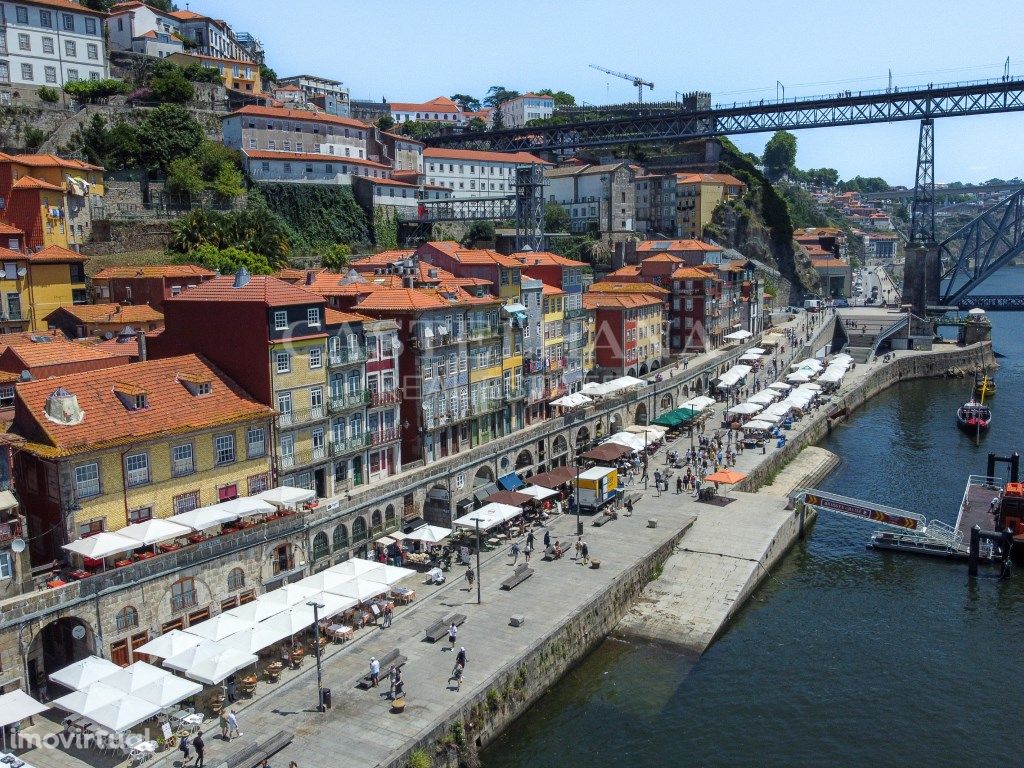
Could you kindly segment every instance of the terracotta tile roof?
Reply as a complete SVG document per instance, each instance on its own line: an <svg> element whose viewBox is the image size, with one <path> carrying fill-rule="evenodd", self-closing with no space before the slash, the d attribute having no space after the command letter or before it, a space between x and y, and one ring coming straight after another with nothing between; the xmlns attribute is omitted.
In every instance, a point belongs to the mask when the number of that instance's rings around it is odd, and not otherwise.
<svg viewBox="0 0 1024 768"><path fill-rule="evenodd" d="M5 235L24 235L24 232L20 229L4 222L0 222L0 234Z"/></svg>
<svg viewBox="0 0 1024 768"><path fill-rule="evenodd" d="M393 132L387 131L381 131L382 134L398 141L415 144L422 146L425 146L425 142L418 140L414 138Z"/></svg>
<svg viewBox="0 0 1024 768"><path fill-rule="evenodd" d="M640 275L640 267L637 265L626 265L608 274L609 277L636 277Z"/></svg>
<svg viewBox="0 0 1024 768"><path fill-rule="evenodd" d="M318 153L305 153L263 150L244 150L243 154L248 158L254 160L268 160L310 162L316 161L323 162L342 163L377 168L385 170L391 170L389 165L359 158L344 157Z"/></svg>
<svg viewBox="0 0 1024 768"><path fill-rule="evenodd" d="M107 15L100 11L96 11L71 0L28 0L28 4L54 8L78 12L103 17Z"/></svg>
<svg viewBox="0 0 1024 768"><path fill-rule="evenodd" d="M728 174L698 173L676 173L677 183L684 184L713 183L719 183L728 186L745 186L744 182Z"/></svg>
<svg viewBox="0 0 1024 768"><path fill-rule="evenodd" d="M234 288L235 276L225 275L206 281L166 301L171 302L241 302L260 303L269 307L308 304L324 304L324 298L300 287L290 284L272 276L252 275L243 287Z"/></svg>
<svg viewBox="0 0 1024 768"><path fill-rule="evenodd" d="M846 262L840 259L832 258L823 258L819 259L812 259L812 265L815 269L824 268L850 268L850 265Z"/></svg>
<svg viewBox="0 0 1024 768"><path fill-rule="evenodd" d="M518 252L511 254L511 258L516 259L521 262L524 266L535 266L540 265L545 266L554 265L566 267L583 267L588 266L585 262L579 261L565 257L555 253L543 251L535 252Z"/></svg>
<svg viewBox="0 0 1024 768"><path fill-rule="evenodd" d="M584 307L588 309L631 309L652 306L663 306L662 298L645 294L610 294L600 293L594 294L588 293L583 296Z"/></svg>
<svg viewBox="0 0 1024 768"><path fill-rule="evenodd" d="M107 340L99 341L96 337L92 337L88 342L78 342L78 346L87 346L93 349L99 350L113 356L134 357L138 357L138 347L135 337L125 341L115 338Z"/></svg>
<svg viewBox="0 0 1024 768"><path fill-rule="evenodd" d="M370 265L377 266L384 266L389 265L395 262L407 259L413 255L415 251L411 249L398 249L394 250L388 250L366 256L353 261L350 266L362 272L361 267Z"/></svg>
<svg viewBox="0 0 1024 768"><path fill-rule="evenodd" d="M30 176L23 176L13 183L12 189L31 189L64 192L63 188L45 181L40 180Z"/></svg>
<svg viewBox="0 0 1024 768"><path fill-rule="evenodd" d="M477 249L465 248L458 243L451 241L428 241L421 246L417 253L422 249L432 248L441 251L464 265L487 265L492 264L509 268L519 268L523 266L519 260L490 249Z"/></svg>
<svg viewBox="0 0 1024 768"><path fill-rule="evenodd" d="M636 247L637 252L660 252L683 251L722 251L721 247L702 242L702 241L690 239L678 239L674 240L649 240L638 243Z"/></svg>
<svg viewBox="0 0 1024 768"><path fill-rule="evenodd" d="M33 167L57 167L76 170L104 171L103 167L68 158L64 158L51 154L19 154L8 156L4 158L16 163Z"/></svg>
<svg viewBox="0 0 1024 768"><path fill-rule="evenodd" d="M6 248L0 247L0 258L7 260L28 261L28 256L21 252Z"/></svg>
<svg viewBox="0 0 1024 768"><path fill-rule="evenodd" d="M410 102L389 102L388 105L392 112L396 111L403 112L432 112L457 113L461 112L461 108L453 101L446 97L438 97L427 102L420 103Z"/></svg>
<svg viewBox="0 0 1024 768"><path fill-rule="evenodd" d="M342 324L372 322L373 318L363 315L357 313L340 311L329 307L325 309L325 325L329 326Z"/></svg>
<svg viewBox="0 0 1024 768"><path fill-rule="evenodd" d="M35 333L27 332L0 335L0 356L9 352L19 359L23 369L31 369L37 367L70 363L91 361L108 358L109 354L92 346L70 341L59 330L48 333Z"/></svg>
<svg viewBox="0 0 1024 768"><path fill-rule="evenodd" d="M565 295L565 291L558 287L550 285L551 284L544 283L542 289L543 294L546 296L550 296Z"/></svg>
<svg viewBox="0 0 1024 768"><path fill-rule="evenodd" d="M42 438L39 443L29 443L26 448L43 454L67 455L245 421L268 418L274 410L255 401L233 382L199 356L186 355L19 384L16 393L17 402L33 419L41 434L24 436L30 439ZM60 387L75 395L84 417L80 423L71 425L54 422L45 415L46 399ZM116 386L147 394L147 408L128 410L114 392ZM178 379L179 375L196 376L213 383L211 394L196 396ZM236 452L245 449L236 445Z"/></svg>
<svg viewBox="0 0 1024 768"><path fill-rule="evenodd" d="M644 263L658 263L665 262L678 264L683 263L682 259L671 254L667 253L658 253L643 259Z"/></svg>
<svg viewBox="0 0 1024 768"><path fill-rule="evenodd" d="M697 281L710 280L719 281L721 280L705 270L694 267L682 267L677 269L671 274L671 278L675 280L699 280Z"/></svg>
<svg viewBox="0 0 1024 768"><path fill-rule="evenodd" d="M200 266L187 264L168 264L166 265L148 265L113 267L106 267L96 274L93 279L98 280L117 278L160 278L215 277L218 273Z"/></svg>
<svg viewBox="0 0 1024 768"><path fill-rule="evenodd" d="M28 258L31 263L56 263L83 262L89 261L88 257L74 251L55 245L50 245L40 251L29 253Z"/></svg>
<svg viewBox="0 0 1024 768"><path fill-rule="evenodd" d="M457 287L446 288L380 288L371 292L357 304L356 309L363 311L415 311L434 309L442 309L462 305L474 305L497 304L501 301L494 296L476 297Z"/></svg>
<svg viewBox="0 0 1024 768"><path fill-rule="evenodd" d="M519 164L539 164L550 165L552 164L526 152L499 152L428 147L423 152L424 159L431 160L477 161L490 162L501 162Z"/></svg>
<svg viewBox="0 0 1024 768"><path fill-rule="evenodd" d="M163 322L164 315L147 304L139 305L101 304L82 305L61 306L47 315L44 320L52 318L59 312L64 312L79 321L86 324L93 323L121 323L128 325L146 323Z"/></svg>
<svg viewBox="0 0 1024 768"><path fill-rule="evenodd" d="M358 120L336 116L325 113L285 108L264 107L256 105L248 105L227 115L223 119L238 116L249 116L298 121L309 121L335 124L365 130L369 129L368 125Z"/></svg>
<svg viewBox="0 0 1024 768"><path fill-rule="evenodd" d="M588 292L595 293L617 293L659 295L666 295L671 292L664 288L648 283L639 282L635 283L627 283L602 280L591 285Z"/></svg>

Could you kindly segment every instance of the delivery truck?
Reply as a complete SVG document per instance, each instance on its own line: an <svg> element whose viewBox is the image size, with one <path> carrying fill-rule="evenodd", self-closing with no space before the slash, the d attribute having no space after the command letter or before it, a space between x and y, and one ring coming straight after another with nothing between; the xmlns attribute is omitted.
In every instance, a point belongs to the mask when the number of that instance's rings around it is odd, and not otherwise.
<svg viewBox="0 0 1024 768"><path fill-rule="evenodd" d="M618 493L617 470L613 467L598 466L579 473L576 491L577 502L580 506L581 511L597 512L616 498Z"/></svg>

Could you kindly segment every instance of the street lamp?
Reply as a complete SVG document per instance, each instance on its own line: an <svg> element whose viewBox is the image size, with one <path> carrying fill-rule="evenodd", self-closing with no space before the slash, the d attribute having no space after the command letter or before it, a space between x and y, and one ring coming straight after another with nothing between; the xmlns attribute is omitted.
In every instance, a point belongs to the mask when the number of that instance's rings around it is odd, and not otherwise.
<svg viewBox="0 0 1024 768"><path fill-rule="evenodd" d="M477 601L478 605L481 604L481 573L480 569L481 565L480 554L481 545L480 528L480 518L472 518L475 524L476 536L476 572L477 594Z"/></svg>
<svg viewBox="0 0 1024 768"><path fill-rule="evenodd" d="M314 647L315 651L317 678L318 703L317 707L320 712L325 712L324 693L322 675L321 655L319 621L319 610L325 608L324 604L319 603L315 601L310 601L305 604L313 608L314 616L315 643Z"/></svg>

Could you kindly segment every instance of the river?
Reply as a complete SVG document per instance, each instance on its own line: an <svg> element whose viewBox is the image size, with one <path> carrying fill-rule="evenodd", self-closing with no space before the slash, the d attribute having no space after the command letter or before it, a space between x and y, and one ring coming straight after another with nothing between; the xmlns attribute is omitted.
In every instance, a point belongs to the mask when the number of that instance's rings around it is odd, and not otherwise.
<svg viewBox="0 0 1024 768"><path fill-rule="evenodd" d="M485 768L603 767L621 762L635 768L672 766L925 765L1019 765L1019 713L1024 710L1024 687L1018 684L1016 644L1024 634L1024 572L1002 582L991 569L972 582L965 565L865 549L872 525L827 515L820 517L809 537L792 549L719 640L698 660L663 648L608 640L547 694L481 756ZM987 453L1024 450L1024 412L1017 406L1024 389L1024 314L992 313L995 348L1002 355L992 429L977 447L954 427L954 410L970 394L968 380L931 380L901 384L876 397L822 444L844 460L822 487L839 493L875 500L953 522L968 473L984 474ZM1014 282L1024 283L1024 270L1012 270Z"/></svg>

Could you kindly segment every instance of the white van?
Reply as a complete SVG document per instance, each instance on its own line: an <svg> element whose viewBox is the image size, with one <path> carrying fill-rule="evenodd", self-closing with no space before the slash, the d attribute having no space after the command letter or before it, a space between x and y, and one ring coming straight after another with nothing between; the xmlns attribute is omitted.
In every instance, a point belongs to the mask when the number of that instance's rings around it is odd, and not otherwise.
<svg viewBox="0 0 1024 768"><path fill-rule="evenodd" d="M822 308L822 304L821 300L817 299L806 299L803 305L805 310L812 311L818 311Z"/></svg>

